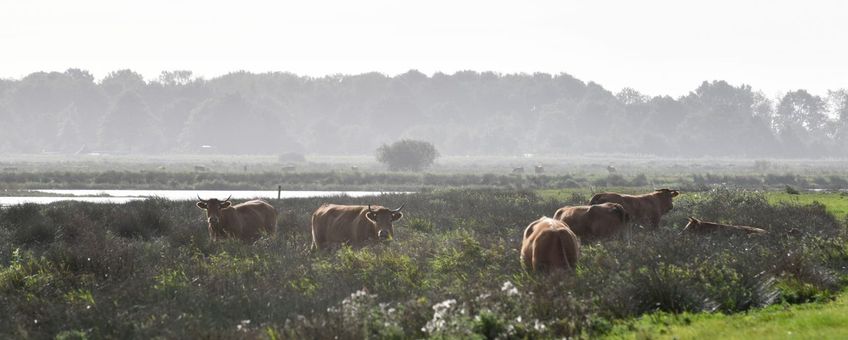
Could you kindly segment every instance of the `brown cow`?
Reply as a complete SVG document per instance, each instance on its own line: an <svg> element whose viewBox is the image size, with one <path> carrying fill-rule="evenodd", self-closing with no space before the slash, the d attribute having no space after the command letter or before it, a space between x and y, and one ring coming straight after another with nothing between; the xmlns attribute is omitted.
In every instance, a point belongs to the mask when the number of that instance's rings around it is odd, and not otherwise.
<svg viewBox="0 0 848 340"><path fill-rule="evenodd" d="M680 194L677 190L663 189L657 189L652 193L640 195L630 195L614 193L600 193L593 196L590 201L591 205L599 204L608 202L621 204L629 215L632 221L637 223L644 224L654 229L658 228L662 215L670 211L673 207L672 198Z"/></svg>
<svg viewBox="0 0 848 340"><path fill-rule="evenodd" d="M221 201L214 198L203 200L198 196L199 202L196 203L197 207L206 210L210 239L215 242L220 238L234 237L246 242L251 242L256 240L263 234L273 235L276 230L277 211L268 203L261 200L253 200L232 206L229 197L225 200Z"/></svg>
<svg viewBox="0 0 848 340"><path fill-rule="evenodd" d="M380 206L363 206L324 204L312 214L312 221L313 249L324 249L330 244L342 244L359 245L372 240L384 240L393 238L393 222L403 218L401 210L405 204L393 210Z"/></svg>
<svg viewBox="0 0 848 340"><path fill-rule="evenodd" d="M575 234L561 221L546 217L542 217L533 222L525 228L521 250L521 259L526 269L536 271L549 271L561 269L568 271L575 269L579 255L580 242Z"/></svg>
<svg viewBox="0 0 848 340"><path fill-rule="evenodd" d="M554 215L554 219L564 222L580 239L608 237L624 229L629 221L629 216L623 206L617 203L602 203L602 204L583 206L569 206L558 209Z"/></svg>
<svg viewBox="0 0 848 340"><path fill-rule="evenodd" d="M759 228L749 226L720 224L718 223L701 221L693 217L689 217L689 222L682 231L685 232L689 232L701 234L706 234L721 230L743 232L747 234L765 234L766 230Z"/></svg>

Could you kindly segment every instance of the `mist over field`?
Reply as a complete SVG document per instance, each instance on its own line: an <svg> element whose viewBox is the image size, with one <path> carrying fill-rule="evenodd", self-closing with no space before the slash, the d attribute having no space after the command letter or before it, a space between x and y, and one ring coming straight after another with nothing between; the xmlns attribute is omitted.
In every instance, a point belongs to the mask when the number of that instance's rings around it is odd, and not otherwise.
<svg viewBox="0 0 848 340"><path fill-rule="evenodd" d="M132 70L116 70L100 80L81 68L60 72L36 72L20 79L0 79L0 152L14 154L41 153L82 154L253 154L372 155L380 145L406 138L432 142L442 155L484 155L513 156L525 154L571 155L598 154L632 154L671 157L719 156L724 157L827 158L848 157L848 90L835 88L822 97L800 89L775 96L762 93L752 86L707 80L683 96L648 96L628 87L614 94L601 84L583 81L568 74L509 74L469 71L427 74L413 70L394 76L375 73L313 77L280 72L262 73L236 72L206 80L193 75L191 71L162 72L158 80L148 81Z"/></svg>

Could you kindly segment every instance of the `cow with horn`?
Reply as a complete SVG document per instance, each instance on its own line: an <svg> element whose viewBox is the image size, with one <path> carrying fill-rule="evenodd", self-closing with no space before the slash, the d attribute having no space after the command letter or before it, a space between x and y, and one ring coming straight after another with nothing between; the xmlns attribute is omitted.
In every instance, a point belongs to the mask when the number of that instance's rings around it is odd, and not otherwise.
<svg viewBox="0 0 848 340"><path fill-rule="evenodd" d="M277 210L267 202L257 199L234 205L230 201L231 196L224 200L212 198L205 200L198 195L197 207L206 211L210 240L215 241L222 238L236 238L246 242L256 241L262 234L273 235L276 230Z"/></svg>
<svg viewBox="0 0 848 340"><path fill-rule="evenodd" d="M679 196L679 191L664 188L662 189L656 189L654 192L640 195L631 195L615 193L599 193L594 195L591 199L589 204L593 205L605 203L617 203L621 205L629 216L631 221L654 229L659 228L661 217L673 209L673 198Z"/></svg>
<svg viewBox="0 0 848 340"><path fill-rule="evenodd" d="M394 235L393 228L393 223L403 217L402 209L406 203L395 209L389 209L382 206L346 205L324 204L315 211L312 216L312 223L313 249L324 249L333 244L349 244L353 246L358 246L370 241L385 240L392 239Z"/></svg>

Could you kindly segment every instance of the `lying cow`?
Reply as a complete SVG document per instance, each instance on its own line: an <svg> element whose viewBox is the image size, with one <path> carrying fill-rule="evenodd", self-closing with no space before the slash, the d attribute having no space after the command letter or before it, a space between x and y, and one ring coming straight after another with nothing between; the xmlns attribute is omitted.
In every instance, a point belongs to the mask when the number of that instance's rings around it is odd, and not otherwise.
<svg viewBox="0 0 848 340"><path fill-rule="evenodd" d="M256 241L262 234L273 235L276 230L277 211L268 203L257 199L234 205L229 201L230 197L222 201L213 198L206 200L202 199L198 196L199 201L195 205L202 209L206 210L209 236L212 241L216 241L221 238L237 238L246 242Z"/></svg>
<svg viewBox="0 0 848 340"><path fill-rule="evenodd" d="M629 221L629 216L622 205L617 203L602 203L602 204L583 206L569 206L558 209L554 215L554 219L564 222L576 235L582 239L593 238L601 238L608 237L624 229Z"/></svg>
<svg viewBox="0 0 848 340"><path fill-rule="evenodd" d="M593 196L590 201L591 205L599 204L608 202L621 204L630 217L631 221L657 229L659 225L662 215L668 213L673 207L672 198L679 195L678 190L662 189L658 189L651 193L640 195L630 195L614 193L600 193Z"/></svg>
<svg viewBox="0 0 848 340"><path fill-rule="evenodd" d="M705 234L720 231L742 232L748 234L765 234L766 230L759 228L749 226L720 224L718 223L701 221L693 217L689 217L689 221L683 230L683 232L689 232L701 234Z"/></svg>
<svg viewBox="0 0 848 340"><path fill-rule="evenodd" d="M313 249L323 249L332 244L341 244L360 245L368 241L392 239L393 235L393 222L404 217L401 211L404 205L393 210L380 206L359 206L324 204L312 214L312 223Z"/></svg>
<svg viewBox="0 0 848 340"><path fill-rule="evenodd" d="M576 269L580 245L578 238L562 221L546 217L542 217L528 225L524 232L521 250L521 259L526 269L536 271L550 271L559 269L568 271Z"/></svg>

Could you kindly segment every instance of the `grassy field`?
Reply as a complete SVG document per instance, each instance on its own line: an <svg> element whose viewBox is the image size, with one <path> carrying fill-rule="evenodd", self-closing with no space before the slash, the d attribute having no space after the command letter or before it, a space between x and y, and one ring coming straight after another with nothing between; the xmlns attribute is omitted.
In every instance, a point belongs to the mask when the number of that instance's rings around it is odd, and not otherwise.
<svg viewBox="0 0 848 340"><path fill-rule="evenodd" d="M518 253L522 229L539 215L549 215L562 205L581 203L585 196L560 197L521 190L437 190L408 195L273 200L272 204L279 210L280 233L251 245L233 241L210 243L201 213L190 201L175 202L158 199L120 204L61 203L17 206L0 209L0 316L0 338L314 338L508 338L596 337L616 333L618 323L661 311L674 314L706 312L739 313L777 304L826 301L848 284L848 239L844 225L822 206L793 204L770 205L762 193L720 187L679 197L657 232L633 231L600 243L584 243L576 274L570 278L529 274L521 268ZM407 202L405 216L397 225L395 241L328 252L310 253L309 216L325 200L344 204L375 203L392 206ZM718 220L731 218L769 226L770 234L758 238L718 235L705 238L679 234L678 229L692 214ZM787 234L792 227L803 231L799 234Z"/></svg>
<svg viewBox="0 0 848 340"><path fill-rule="evenodd" d="M769 203L774 204L781 203L804 204L812 204L816 202L825 206L827 211L842 219L848 216L848 192L834 193L804 192L799 195L795 195L784 192L767 192L767 196Z"/></svg>
<svg viewBox="0 0 848 340"><path fill-rule="evenodd" d="M133 158L57 163L38 158L12 160L2 165L18 168L0 173L0 189L13 195L26 188L270 189L407 190L416 194L356 198L344 197L272 200L279 213L279 233L252 244L209 241L202 212L192 202L157 199L120 204L62 203L0 207L0 316L0 338L221 338L225 339L384 338L595 338L604 336L634 338L716 336L781 337L792 332L806 338L839 337L845 329L828 328L844 321L848 280L848 199L843 194L808 191L817 188L845 189L845 176L837 162L810 171L804 163L732 162L719 167L708 160L617 163L618 174L605 173L609 160L544 158L545 174L509 174L514 165L531 172L536 159L447 159L430 173L389 173L364 157L316 159L284 172L275 158L195 158L167 158L138 167ZM643 193L660 186L682 190L658 231L632 230L602 242L583 243L576 273L569 277L530 274L521 267L518 250L526 224L565 205L586 204L593 193L600 191ZM323 202L396 206L406 201L405 216L395 227L396 238L390 242L326 252L310 252L310 214ZM679 233L689 217L765 227L770 234L756 238L727 235L700 237ZM194 163L210 167L212 172L192 172ZM799 189L802 195L788 195L785 186Z"/></svg>
<svg viewBox="0 0 848 340"><path fill-rule="evenodd" d="M0 189L123 189L275 189L279 184L289 190L404 190L413 191L438 188L494 188L520 190L613 188L650 189L660 187L672 187L686 191L702 191L714 185L754 189L781 189L786 185L801 189L845 190L848 186L848 178L844 170L846 161L759 160L755 161L719 159L664 159L629 157L552 156L512 157L443 157L425 173L404 173L390 172L370 156L331 157L327 156L303 156L302 160L292 163L283 157L250 155L170 155L145 157L124 155L78 155L0 155ZM611 175L607 170L609 164L619 169ZM535 173L535 165L543 165L543 173ZM524 173L513 173L514 168L524 168Z"/></svg>
<svg viewBox="0 0 848 340"><path fill-rule="evenodd" d="M814 303L799 305L777 305L745 313L727 315L719 313L709 314L705 313L693 314L687 313L679 314L657 313L645 315L634 321L621 324L604 337L611 339L844 339L848 338L848 293L843 293L835 301L826 303Z"/></svg>

